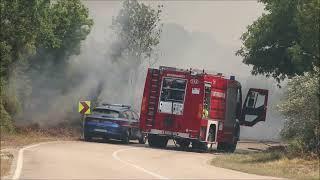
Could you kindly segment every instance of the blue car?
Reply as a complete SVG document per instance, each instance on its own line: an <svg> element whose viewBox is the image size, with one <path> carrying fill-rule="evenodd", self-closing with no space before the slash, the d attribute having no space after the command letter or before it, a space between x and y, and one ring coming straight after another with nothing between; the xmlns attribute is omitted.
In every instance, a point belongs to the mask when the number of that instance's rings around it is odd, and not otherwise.
<svg viewBox="0 0 320 180"><path fill-rule="evenodd" d="M84 141L91 141L95 137L104 138L105 140L109 139L113 139L122 140L124 144L128 144L132 140L139 140L139 143L144 144L146 140L144 135L141 132L139 128L139 117L137 113L131 109L131 107L126 105L110 104L104 104L103 106L94 108L91 114L85 117L83 131Z"/></svg>

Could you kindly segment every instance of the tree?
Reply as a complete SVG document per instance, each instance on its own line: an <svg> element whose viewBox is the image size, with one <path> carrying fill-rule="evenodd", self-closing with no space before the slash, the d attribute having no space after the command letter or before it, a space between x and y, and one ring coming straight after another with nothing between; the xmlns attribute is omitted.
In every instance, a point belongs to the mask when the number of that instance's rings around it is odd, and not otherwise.
<svg viewBox="0 0 320 180"><path fill-rule="evenodd" d="M281 134L284 139L289 140L293 150L299 153L313 152L319 154L320 144L320 121L319 117L320 107L319 80L320 72L319 68L315 67L314 72L310 73L311 72L306 73L303 75L295 77L289 81L287 89L287 94L283 102L280 106L280 110L286 118L286 122Z"/></svg>
<svg viewBox="0 0 320 180"><path fill-rule="evenodd" d="M120 54L125 56L132 57L131 61L135 66L139 66L145 59L151 56L154 49L159 43L160 34L161 32L160 15L162 5L155 9L142 3L140 3L136 0L125 0L123 3L123 7L120 11L117 17L113 19L112 27L117 34L118 39L121 43L120 48ZM117 61L117 58L113 59Z"/></svg>
<svg viewBox="0 0 320 180"><path fill-rule="evenodd" d="M242 35L243 46L238 50L236 54L242 56L244 64L253 65L252 75L263 74L268 77L271 76L279 82L287 77L292 77L296 75L301 75L305 72L313 70L313 65L320 67L319 43L320 5L318 0L261 0L259 1L265 4L265 13L259 18L252 25L248 26L247 32Z"/></svg>
<svg viewBox="0 0 320 180"><path fill-rule="evenodd" d="M123 8L120 10L118 15L113 19L112 28L115 32L117 36L117 40L114 44L112 52L112 58L113 62L119 63L123 66L123 71L122 75L129 81L130 89L131 104L135 103L134 102L135 92L135 86L134 86L137 81L138 75L138 70L139 66L147 60L151 60L151 56L153 55L155 48L159 43L159 40L161 32L160 15L162 6L159 6L155 9L150 6L145 5L144 3L140 3L136 0L125 0L123 3Z"/></svg>
<svg viewBox="0 0 320 180"><path fill-rule="evenodd" d="M19 107L30 94L36 84L35 79L47 77L54 79L54 74L61 75L60 80L64 73L64 67L69 57L80 52L80 42L85 39L93 25L93 21L89 17L88 9L82 4L80 0L32 0L28 1L20 0L0 0L1 29L0 34L0 47L1 57L0 72L1 80L0 84L1 90L0 104L1 110L1 117L9 117L15 115ZM19 88L14 81L19 81L23 83L19 83ZM40 80L37 84L46 83ZM65 86L54 87L57 88L64 88ZM55 83L51 81L50 85Z"/></svg>

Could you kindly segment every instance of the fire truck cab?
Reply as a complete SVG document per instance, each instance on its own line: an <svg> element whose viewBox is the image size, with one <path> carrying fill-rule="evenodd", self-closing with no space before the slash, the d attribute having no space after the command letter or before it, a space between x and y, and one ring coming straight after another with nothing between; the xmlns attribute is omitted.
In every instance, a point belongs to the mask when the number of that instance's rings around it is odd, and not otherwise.
<svg viewBox="0 0 320 180"><path fill-rule="evenodd" d="M192 145L192 148L205 149L211 144L217 144L217 149L221 151L234 152L240 135L240 125L252 126L261 121L265 121L266 117L268 94L268 90L250 88L243 104L242 97L241 85L232 75L229 79L218 73L207 73L203 70L187 70L168 67L160 67L156 69L149 68L147 74L141 107L140 120L140 129L147 135L149 146L161 148L166 147L169 139L173 139L180 147L186 148Z"/></svg>

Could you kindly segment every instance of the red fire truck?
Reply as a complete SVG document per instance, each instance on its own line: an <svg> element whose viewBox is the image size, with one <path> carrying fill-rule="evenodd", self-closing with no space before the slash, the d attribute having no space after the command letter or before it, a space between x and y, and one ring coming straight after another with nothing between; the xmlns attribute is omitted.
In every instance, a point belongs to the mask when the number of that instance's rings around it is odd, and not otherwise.
<svg viewBox="0 0 320 180"><path fill-rule="evenodd" d="M186 148L192 145L192 148L201 149L205 149L212 144L217 144L217 149L221 151L234 152L240 135L240 126L252 126L261 121L265 121L266 117L268 94L268 90L250 88L243 104L242 99L241 84L231 75L229 79L218 73L207 73L203 70L187 70L168 67L161 67L158 69L148 69L144 90L141 108L140 121L140 127L143 133L147 135L149 146L161 148L166 147L169 139L173 139L181 148Z"/></svg>

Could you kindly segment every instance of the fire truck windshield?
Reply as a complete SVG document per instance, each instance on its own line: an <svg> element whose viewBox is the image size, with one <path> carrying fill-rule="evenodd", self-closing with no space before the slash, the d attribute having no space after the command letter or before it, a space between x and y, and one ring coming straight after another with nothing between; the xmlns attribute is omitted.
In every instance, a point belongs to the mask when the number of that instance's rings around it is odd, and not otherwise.
<svg viewBox="0 0 320 180"><path fill-rule="evenodd" d="M163 81L161 93L161 98L160 96L161 101L168 102L177 102L182 103L184 102L184 98L186 85L186 80L182 79L170 78L164 78Z"/></svg>

